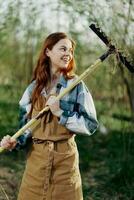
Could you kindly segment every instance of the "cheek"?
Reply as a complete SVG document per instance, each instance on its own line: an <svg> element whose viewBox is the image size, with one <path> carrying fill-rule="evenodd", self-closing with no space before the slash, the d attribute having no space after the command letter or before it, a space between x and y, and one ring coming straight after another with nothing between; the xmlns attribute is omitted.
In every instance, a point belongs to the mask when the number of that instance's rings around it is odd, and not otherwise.
<svg viewBox="0 0 134 200"><path fill-rule="evenodd" d="M52 56L51 59L52 62L55 62L60 60L61 56L60 56L56 54Z"/></svg>
<svg viewBox="0 0 134 200"><path fill-rule="evenodd" d="M61 58L63 55L64 54L60 52L56 52L53 54L53 58L57 60L60 59L61 59Z"/></svg>

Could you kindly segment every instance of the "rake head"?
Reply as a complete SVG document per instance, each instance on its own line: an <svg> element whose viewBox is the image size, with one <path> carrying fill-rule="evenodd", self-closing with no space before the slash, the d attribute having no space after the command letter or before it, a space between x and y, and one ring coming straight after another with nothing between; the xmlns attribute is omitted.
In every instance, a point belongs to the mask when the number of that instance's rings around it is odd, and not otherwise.
<svg viewBox="0 0 134 200"><path fill-rule="evenodd" d="M117 56L122 64L126 67L127 67L128 70L132 73L134 73L134 65L130 62L128 61L127 57L122 54L116 47L114 47L116 46L111 43L111 39L109 39L106 35L100 28L96 27L96 25L94 24L92 24L89 26L96 34L106 45L106 46L117 54L119 55Z"/></svg>

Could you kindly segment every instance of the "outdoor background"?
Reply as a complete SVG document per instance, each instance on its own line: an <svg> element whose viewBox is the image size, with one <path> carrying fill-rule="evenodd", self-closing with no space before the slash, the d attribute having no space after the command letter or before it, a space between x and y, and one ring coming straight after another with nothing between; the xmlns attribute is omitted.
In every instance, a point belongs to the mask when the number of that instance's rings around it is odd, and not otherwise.
<svg viewBox="0 0 134 200"><path fill-rule="evenodd" d="M0 139L7 134L11 135L15 133L18 127L18 117L19 113L18 102L24 90L31 80L31 75L34 68L44 40L47 35L53 32L60 31L66 32L71 37L75 40L77 44L75 54L77 65L77 74L80 74L108 49L97 36L89 29L89 25L93 22L99 25L118 47L122 51L123 51L134 64L134 0L128 0L54 0L8 0L4 1L0 0L0 5ZM102 64L98 68L94 73L86 78L85 81L94 99L100 126L97 132L92 137L87 137L77 136L77 141L80 157L80 167L83 183L84 200L134 200L134 103L134 74L132 74L116 60L115 56L111 56ZM25 154L23 150L18 152L5 152L0 155L0 200L16 200L18 190L21 180L25 163ZM6 193L8 197L3 194Z"/></svg>

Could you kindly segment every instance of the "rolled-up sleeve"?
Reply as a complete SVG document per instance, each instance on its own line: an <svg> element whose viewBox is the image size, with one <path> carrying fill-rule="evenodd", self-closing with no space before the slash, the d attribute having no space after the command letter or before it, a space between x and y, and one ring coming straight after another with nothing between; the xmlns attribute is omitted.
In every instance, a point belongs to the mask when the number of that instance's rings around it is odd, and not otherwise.
<svg viewBox="0 0 134 200"><path fill-rule="evenodd" d="M29 138L31 138L32 134L31 135L31 130L29 129L27 129L24 134L20 136L17 138L17 142L16 149L18 149L22 148L26 145ZM20 106L19 121L19 128L22 128L28 121L27 117L27 113L25 109Z"/></svg>
<svg viewBox="0 0 134 200"><path fill-rule="evenodd" d="M33 81L26 89L22 96L22 97L19 102L19 128L23 127L28 121L28 117L27 116L30 111L31 107L31 97L33 89L33 88L35 84ZM26 146L27 142L31 136L32 136L31 131L30 129L27 129L24 134L20 136L17 138L17 142L16 149L18 149L22 148Z"/></svg>
<svg viewBox="0 0 134 200"><path fill-rule="evenodd" d="M74 109L72 110L70 109L66 109L64 110L64 106L62 106L62 108L64 111L62 114L60 118L60 119L59 123L63 125L68 129L73 132L77 134L84 135L90 135L94 133L98 127L98 123L96 115L96 110L94 104L93 99L89 91L83 81L76 87L77 89L77 95L76 102L74 102ZM70 104L70 106L68 105L68 108L70 108L70 107L73 104ZM69 104L69 101L68 103Z"/></svg>

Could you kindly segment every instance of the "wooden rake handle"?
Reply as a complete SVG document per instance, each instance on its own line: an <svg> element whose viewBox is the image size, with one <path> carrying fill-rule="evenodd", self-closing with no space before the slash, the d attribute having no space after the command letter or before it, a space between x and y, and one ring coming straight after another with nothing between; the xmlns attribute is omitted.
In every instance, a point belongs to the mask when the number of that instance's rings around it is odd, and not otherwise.
<svg viewBox="0 0 134 200"><path fill-rule="evenodd" d="M79 76L77 77L75 81L72 82L74 83L72 83L59 94L56 98L56 100L59 100L74 88L79 82L85 78L94 71L95 71L95 70L99 64L103 61L100 58L96 60L94 64L93 64ZM39 112L38 115L33 118L25 125L20 129L10 138L15 139L16 139L20 136L24 134L26 130L30 128L31 130L34 126L35 127L40 123L40 119L44 114L46 112L49 110L49 106L47 106ZM4 151L4 148L2 147L0 147L0 153Z"/></svg>

